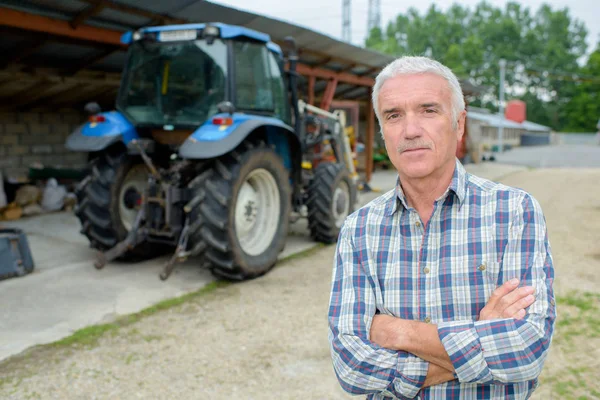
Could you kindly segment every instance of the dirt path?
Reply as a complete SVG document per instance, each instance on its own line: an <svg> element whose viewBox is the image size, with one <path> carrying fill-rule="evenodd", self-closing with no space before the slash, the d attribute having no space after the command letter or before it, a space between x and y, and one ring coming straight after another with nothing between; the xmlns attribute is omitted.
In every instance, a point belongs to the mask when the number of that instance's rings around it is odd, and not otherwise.
<svg viewBox="0 0 600 400"><path fill-rule="evenodd" d="M273 398L296 399L341 399L352 398L341 391L333 374L328 348L326 319L334 246L282 264L265 277L257 280L224 287L104 335L97 344L88 347L52 349L0 364L0 399L41 398L45 399L146 398L260 399ZM596 375L600 362L600 183L600 170L534 170L511 175L503 182L531 191L541 203L547 217L557 274L556 289L559 296L559 316L562 320L535 399L600 397L600 386Z"/></svg>

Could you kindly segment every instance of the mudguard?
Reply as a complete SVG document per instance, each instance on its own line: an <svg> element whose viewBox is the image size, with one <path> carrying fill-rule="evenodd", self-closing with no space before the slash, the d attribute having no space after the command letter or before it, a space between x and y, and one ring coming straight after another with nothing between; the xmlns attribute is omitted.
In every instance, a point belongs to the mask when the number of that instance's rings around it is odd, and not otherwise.
<svg viewBox="0 0 600 400"><path fill-rule="evenodd" d="M139 137L135 128L123 115L116 111L101 113L97 115L104 117L104 122L88 122L80 126L68 137L65 145L69 150L76 151L98 151L104 149L117 142L121 141L126 144Z"/></svg>
<svg viewBox="0 0 600 400"><path fill-rule="evenodd" d="M181 146L179 150L180 157L190 159L208 159L218 157L229 152L234 149L252 132L258 128L265 128L267 132L267 138L270 144L275 145L278 153L282 156L287 168L291 167L291 157L300 150L299 140L292 127L286 124L277 118L235 113L231 115L225 113L216 115L191 134ZM232 118L233 122L231 125L220 125L213 123L213 120Z"/></svg>

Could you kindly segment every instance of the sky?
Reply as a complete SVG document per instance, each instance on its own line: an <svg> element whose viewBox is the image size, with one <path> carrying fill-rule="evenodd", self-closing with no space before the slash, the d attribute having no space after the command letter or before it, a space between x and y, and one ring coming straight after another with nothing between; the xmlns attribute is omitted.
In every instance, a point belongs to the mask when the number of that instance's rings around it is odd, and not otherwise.
<svg viewBox="0 0 600 400"><path fill-rule="evenodd" d="M289 22L320 32L337 39L341 40L342 24L342 0L304 0L293 2L282 0L211 0L212 2L271 17ZM553 10L562 9L568 6L572 18L581 20L585 25L588 31L588 53L594 50L595 46L600 40L600 0L522 0L522 4L534 12L544 3L549 4ZM399 13L404 12L411 7L416 8L422 16L434 2L438 9L447 10L456 0L381 0L381 17L382 27L386 27L389 21L393 20ZM363 46L367 30L367 21L369 0L351 0L351 18L352 44ZM473 9L481 0L462 0L457 3ZM492 0L493 4L498 7L506 4L507 0Z"/></svg>

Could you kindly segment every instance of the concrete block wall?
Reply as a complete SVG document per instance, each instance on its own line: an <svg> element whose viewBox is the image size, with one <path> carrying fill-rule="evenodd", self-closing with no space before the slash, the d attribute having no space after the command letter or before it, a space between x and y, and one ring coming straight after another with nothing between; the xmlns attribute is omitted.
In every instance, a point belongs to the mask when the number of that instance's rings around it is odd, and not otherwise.
<svg viewBox="0 0 600 400"><path fill-rule="evenodd" d="M68 136L80 124L85 120L85 114L76 111L69 110L58 112L30 112L26 113L10 112L0 112L0 170L5 178L9 177L16 178L26 177L30 166L36 162L48 167L73 167L77 168L85 165L87 158L87 153L78 153L69 151L64 145Z"/></svg>

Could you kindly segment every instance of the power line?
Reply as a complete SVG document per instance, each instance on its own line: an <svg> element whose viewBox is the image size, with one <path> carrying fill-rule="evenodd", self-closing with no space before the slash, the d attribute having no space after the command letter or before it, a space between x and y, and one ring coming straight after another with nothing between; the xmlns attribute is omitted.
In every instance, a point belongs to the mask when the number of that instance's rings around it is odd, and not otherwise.
<svg viewBox="0 0 600 400"><path fill-rule="evenodd" d="M352 42L351 23L351 0L343 0L342 9L343 16L342 19L342 40L348 42Z"/></svg>
<svg viewBox="0 0 600 400"><path fill-rule="evenodd" d="M368 16L367 31L370 32L374 28L381 28L381 0L369 0Z"/></svg>

